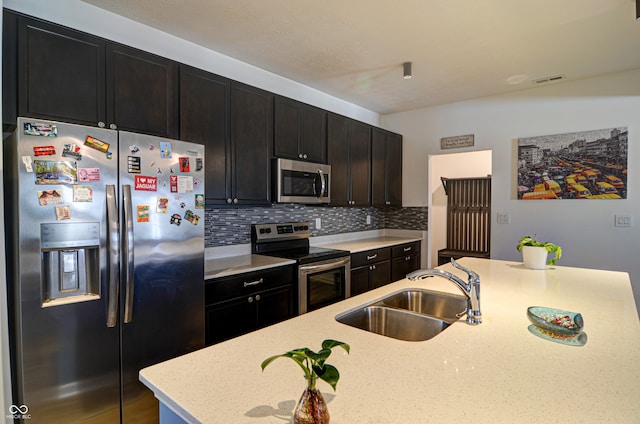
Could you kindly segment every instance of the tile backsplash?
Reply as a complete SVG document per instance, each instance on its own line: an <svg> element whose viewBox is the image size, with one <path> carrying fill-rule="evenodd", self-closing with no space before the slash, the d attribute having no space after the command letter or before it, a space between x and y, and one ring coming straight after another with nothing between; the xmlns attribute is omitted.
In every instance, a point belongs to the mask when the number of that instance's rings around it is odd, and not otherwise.
<svg viewBox="0 0 640 424"><path fill-rule="evenodd" d="M206 208L205 213L205 248L216 247L250 243L250 225L254 223L310 221L312 236L322 236L361 231L390 228L427 231L427 207L391 208L356 208L319 206L291 204L275 204L270 207L238 208ZM321 220L321 228L316 228L316 218ZM367 224L367 216L370 216L370 224Z"/></svg>

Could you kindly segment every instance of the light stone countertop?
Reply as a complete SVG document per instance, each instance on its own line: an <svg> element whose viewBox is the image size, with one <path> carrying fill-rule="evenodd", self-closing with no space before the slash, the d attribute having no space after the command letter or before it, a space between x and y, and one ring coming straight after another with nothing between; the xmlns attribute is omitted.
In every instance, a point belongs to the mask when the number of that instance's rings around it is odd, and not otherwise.
<svg viewBox="0 0 640 424"><path fill-rule="evenodd" d="M205 280L233 275L287 265L297 263L293 260L254 254L244 255L205 260Z"/></svg>
<svg viewBox="0 0 640 424"><path fill-rule="evenodd" d="M328 361L340 370L341 377L335 393L325 382L317 382L328 404L332 424L397 423L531 423L550 422L599 423L637 423L640 411L640 323L627 273L555 266L542 270L527 270L520 263L464 257L459 262L480 274L483 323L472 327L460 320L432 339L424 342L406 342L363 331L334 321L336 315L404 288L422 287L455 293L459 290L445 279L436 277L414 282L405 279L246 335L143 369L139 377L164 405L188 422L217 423L290 423L293 408L305 386L301 371L292 360L279 358L262 372L259 365L266 357L300 347L308 347L317 352L323 339L332 338L351 344L351 354L336 348ZM548 341L529 333L526 312L528 306L547 306L582 313L588 340L584 347L574 347ZM466 275L448 264L442 267L466 279Z"/></svg>
<svg viewBox="0 0 640 424"><path fill-rule="evenodd" d="M320 247L347 250L352 253L356 253L369 250L393 246L422 240L419 238L414 238L390 236L381 236L379 237L353 240L317 245Z"/></svg>

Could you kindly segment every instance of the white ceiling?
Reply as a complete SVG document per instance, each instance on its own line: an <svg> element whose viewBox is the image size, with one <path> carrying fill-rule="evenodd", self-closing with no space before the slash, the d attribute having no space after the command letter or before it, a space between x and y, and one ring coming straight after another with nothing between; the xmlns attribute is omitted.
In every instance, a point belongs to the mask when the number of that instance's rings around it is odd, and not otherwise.
<svg viewBox="0 0 640 424"><path fill-rule="evenodd" d="M304 84L381 114L386 114L534 87L533 80L563 74L568 81L617 71L640 68L640 21L635 20L635 0L189 0L82 0L91 4ZM402 64L405 60L413 62L413 79L402 79Z"/></svg>

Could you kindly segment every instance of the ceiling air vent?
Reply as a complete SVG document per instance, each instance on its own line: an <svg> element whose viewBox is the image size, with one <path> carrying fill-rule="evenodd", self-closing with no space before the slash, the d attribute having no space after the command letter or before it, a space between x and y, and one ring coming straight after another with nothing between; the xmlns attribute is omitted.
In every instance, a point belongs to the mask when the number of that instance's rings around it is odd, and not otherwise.
<svg viewBox="0 0 640 424"><path fill-rule="evenodd" d="M560 74L558 75L550 76L534 80L534 84L544 84L556 82L566 79L564 74Z"/></svg>

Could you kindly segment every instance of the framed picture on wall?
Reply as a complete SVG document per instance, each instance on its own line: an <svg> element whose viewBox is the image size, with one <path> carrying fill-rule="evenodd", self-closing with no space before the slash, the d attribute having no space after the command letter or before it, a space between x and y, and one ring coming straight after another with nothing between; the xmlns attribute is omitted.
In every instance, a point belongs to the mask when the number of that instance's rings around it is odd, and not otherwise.
<svg viewBox="0 0 640 424"><path fill-rule="evenodd" d="M546 199L627 199L627 127L621 127L563 134L518 138L518 177L517 198L523 200Z"/></svg>

